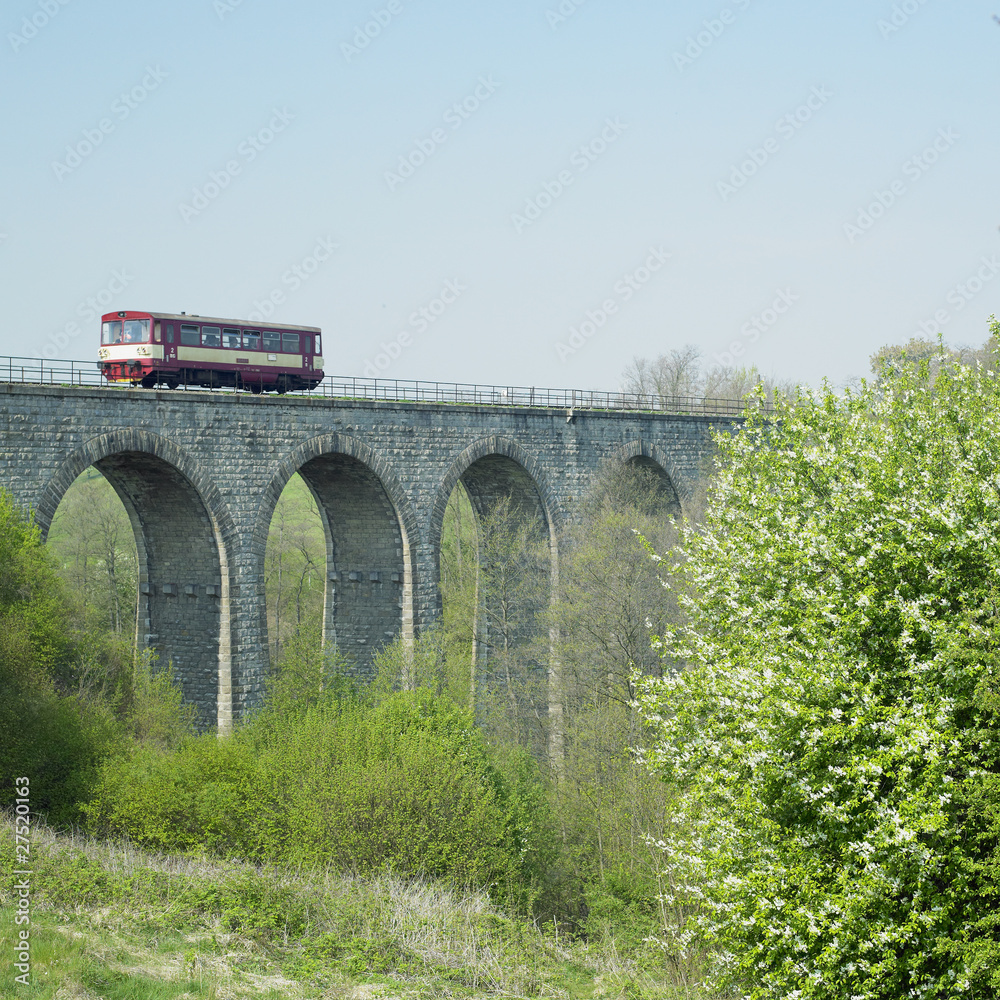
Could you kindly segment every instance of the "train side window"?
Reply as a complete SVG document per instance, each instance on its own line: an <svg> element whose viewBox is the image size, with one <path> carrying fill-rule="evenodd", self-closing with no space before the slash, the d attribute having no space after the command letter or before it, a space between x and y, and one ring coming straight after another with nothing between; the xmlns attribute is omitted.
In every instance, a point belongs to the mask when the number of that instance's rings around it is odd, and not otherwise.
<svg viewBox="0 0 1000 1000"><path fill-rule="evenodd" d="M271 352L276 352L281 350L281 333L273 331L263 331L263 350Z"/></svg>
<svg viewBox="0 0 1000 1000"><path fill-rule="evenodd" d="M317 334L315 337L315 351L316 355L321 355L322 351L321 346L321 335Z"/></svg>
<svg viewBox="0 0 1000 1000"><path fill-rule="evenodd" d="M153 338L154 342L159 343L161 340L161 325L158 321L154 323L153 332Z"/></svg>
<svg viewBox="0 0 1000 1000"><path fill-rule="evenodd" d="M206 326L202 328L202 346L211 347L217 347L221 346L221 332L219 327Z"/></svg>
<svg viewBox="0 0 1000 1000"><path fill-rule="evenodd" d="M241 342L241 337L239 329L223 328L222 333L222 347L239 349Z"/></svg>
<svg viewBox="0 0 1000 1000"><path fill-rule="evenodd" d="M200 342L200 328L196 325L188 325L182 324L180 328L180 341L182 345L197 346Z"/></svg>
<svg viewBox="0 0 1000 1000"><path fill-rule="evenodd" d="M255 351L259 350L261 345L261 335L259 331L243 330L243 345L245 349Z"/></svg>
<svg viewBox="0 0 1000 1000"><path fill-rule="evenodd" d="M174 332L172 324L165 324L165 342L169 344L174 343Z"/></svg>
<svg viewBox="0 0 1000 1000"><path fill-rule="evenodd" d="M308 354L312 354L311 339L311 335L303 335L304 345L303 349L303 353Z"/></svg>
<svg viewBox="0 0 1000 1000"><path fill-rule="evenodd" d="M286 333L281 334L282 346L281 350L285 353L299 353L299 342L300 338L298 333Z"/></svg>

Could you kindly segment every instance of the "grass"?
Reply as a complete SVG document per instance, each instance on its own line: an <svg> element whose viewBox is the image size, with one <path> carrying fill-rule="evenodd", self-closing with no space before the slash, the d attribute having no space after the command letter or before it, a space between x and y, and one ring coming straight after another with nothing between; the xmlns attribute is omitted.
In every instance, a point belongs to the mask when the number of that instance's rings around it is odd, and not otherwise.
<svg viewBox="0 0 1000 1000"><path fill-rule="evenodd" d="M0 966L0 996L38 1000L216 1000L410 998L539 997L650 1000L708 1000L704 995L673 987L657 953L620 956L613 940L597 945L572 940L496 910L483 892L459 892L427 880L401 878L389 872L365 879L330 872L282 870L196 856L157 855L128 844L97 841L33 828L31 894L31 984L16 985L10 957L14 913L12 850L0 860L0 920L5 944ZM5 821L5 841L13 843L13 825Z"/></svg>

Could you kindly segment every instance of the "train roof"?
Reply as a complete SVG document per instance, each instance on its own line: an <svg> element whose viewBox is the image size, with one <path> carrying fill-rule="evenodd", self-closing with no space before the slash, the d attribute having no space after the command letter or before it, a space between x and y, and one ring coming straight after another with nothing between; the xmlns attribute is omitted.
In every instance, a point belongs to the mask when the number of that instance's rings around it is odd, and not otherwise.
<svg viewBox="0 0 1000 1000"><path fill-rule="evenodd" d="M314 333L322 333L321 328L284 323L276 323L258 322L242 319L212 317L193 314L170 314L148 311L144 313L158 320L165 320L181 322L188 322L197 320L199 324L214 324L245 328L290 330ZM117 312L106 314L102 319L112 316L117 317Z"/></svg>

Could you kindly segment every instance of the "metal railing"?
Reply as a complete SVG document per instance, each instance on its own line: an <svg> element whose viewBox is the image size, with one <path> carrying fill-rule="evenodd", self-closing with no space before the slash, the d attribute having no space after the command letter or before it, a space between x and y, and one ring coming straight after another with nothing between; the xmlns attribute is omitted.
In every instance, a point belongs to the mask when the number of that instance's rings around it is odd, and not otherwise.
<svg viewBox="0 0 1000 1000"><path fill-rule="evenodd" d="M19 357L0 357L0 382L31 384L72 385L97 385L106 384L95 362Z"/></svg>
<svg viewBox="0 0 1000 1000"><path fill-rule="evenodd" d="M687 415L740 416L746 405L743 400L656 395L627 392L533 387L480 385L467 383L368 378L327 375L316 389L289 394L313 398L445 403L449 404L556 408L570 410L640 411ZM41 385L90 386L132 391L133 386L106 382L95 362L14 357L0 357L0 382ZM209 389L186 387L187 391L246 393L246 389Z"/></svg>

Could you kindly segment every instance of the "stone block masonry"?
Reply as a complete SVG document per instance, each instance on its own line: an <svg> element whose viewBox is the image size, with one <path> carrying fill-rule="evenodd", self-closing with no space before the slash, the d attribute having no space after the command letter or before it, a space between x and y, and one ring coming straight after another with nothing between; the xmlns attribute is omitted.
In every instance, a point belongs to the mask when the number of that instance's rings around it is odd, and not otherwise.
<svg viewBox="0 0 1000 1000"><path fill-rule="evenodd" d="M511 494L523 516L536 518L549 537L557 561L559 529L574 520L578 503L603 460L621 458L655 470L682 510L691 498L712 448L711 428L732 426L732 419L642 412L261 396L207 392L23 385L0 383L0 482L33 514L44 535L65 491L92 464L112 483L132 522L139 560L139 643L172 663L186 698L198 707L202 725L224 731L261 701L268 662L264 559L271 517L282 490L292 475L300 472L317 498L326 535L327 561L324 632L366 673L374 651L398 633L411 638L436 620L441 610L438 557L445 507L458 480L466 484L477 508L484 509L497 497Z"/></svg>

